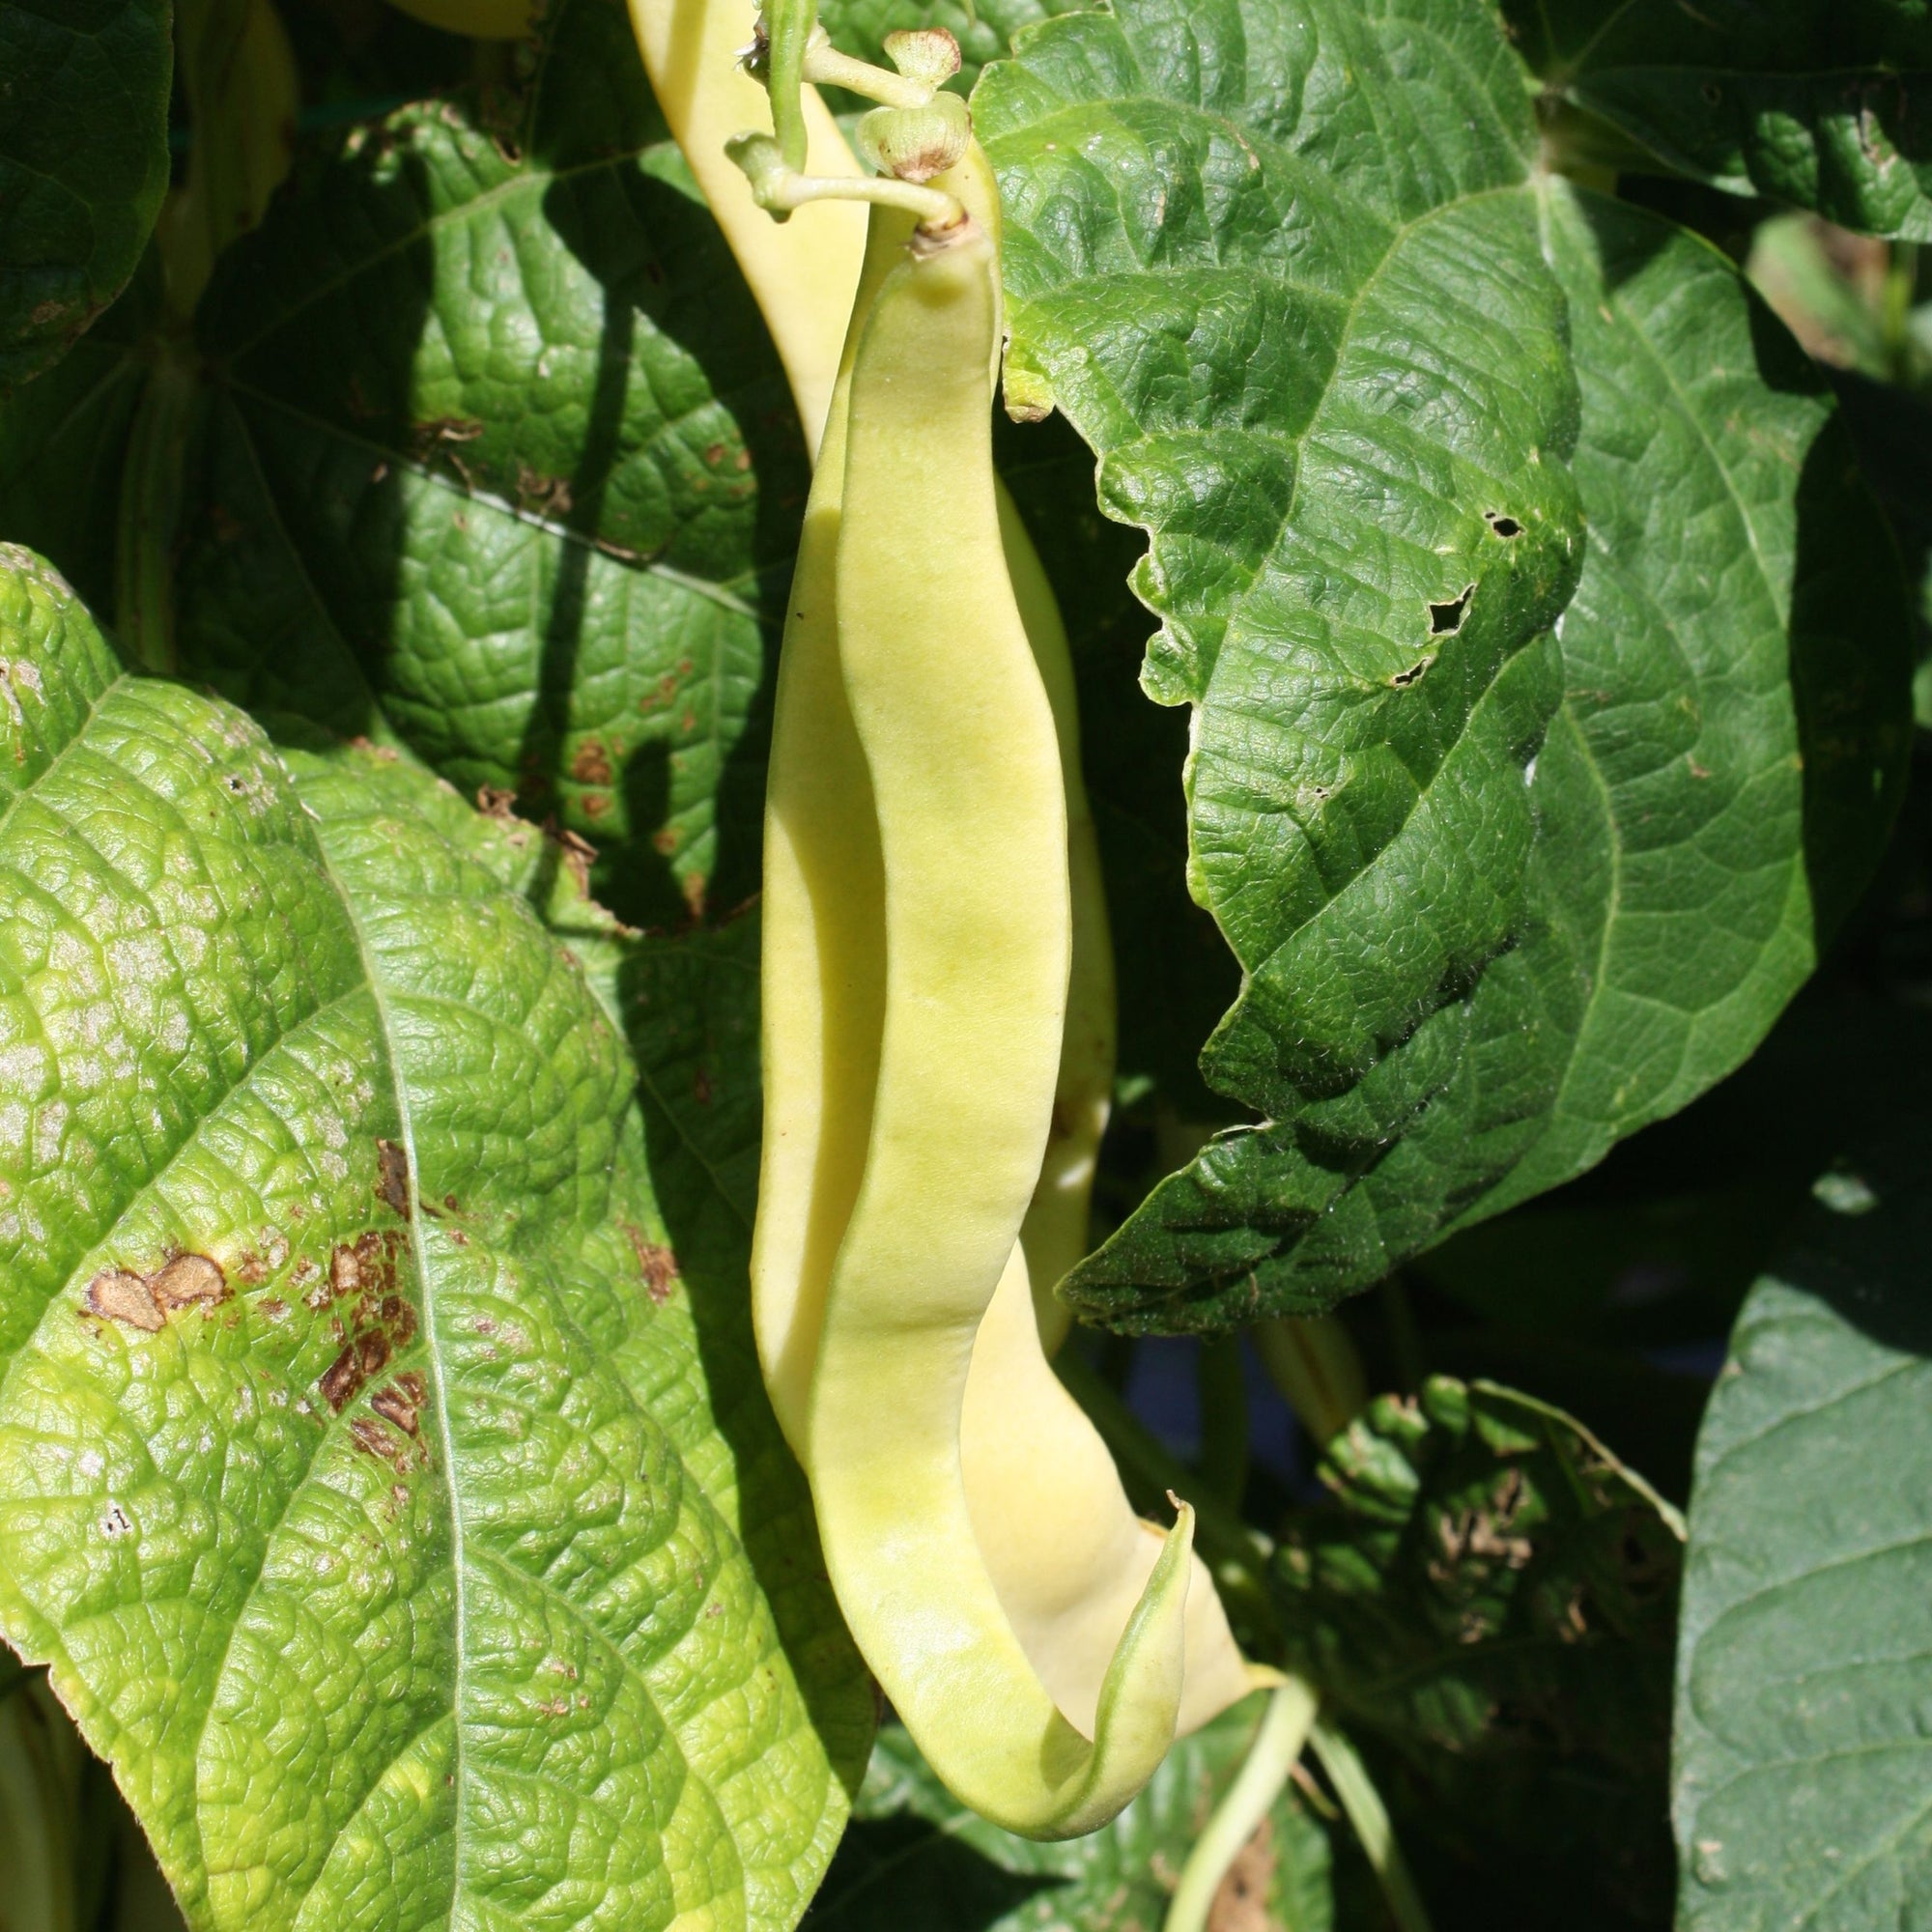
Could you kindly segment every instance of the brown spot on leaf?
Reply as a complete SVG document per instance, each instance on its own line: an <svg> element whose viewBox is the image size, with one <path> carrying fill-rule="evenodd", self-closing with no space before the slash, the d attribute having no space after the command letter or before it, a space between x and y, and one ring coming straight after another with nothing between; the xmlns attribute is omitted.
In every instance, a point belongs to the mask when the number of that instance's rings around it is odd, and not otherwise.
<svg viewBox="0 0 1932 1932"><path fill-rule="evenodd" d="M413 1437L418 1432L418 1403L411 1402L397 1381L385 1385L371 1398L371 1406L379 1414Z"/></svg>
<svg viewBox="0 0 1932 1932"><path fill-rule="evenodd" d="M381 1316L395 1349L399 1350L407 1349L414 1337L417 1329L417 1320L414 1307L401 1295L391 1295L384 1298L381 1310Z"/></svg>
<svg viewBox="0 0 1932 1932"><path fill-rule="evenodd" d="M353 1293L361 1285L361 1268L358 1257L354 1247L345 1243L336 1246L331 1253L329 1264L329 1288L336 1296L343 1296Z"/></svg>
<svg viewBox="0 0 1932 1932"><path fill-rule="evenodd" d="M352 1343L345 1347L319 1380L318 1388L334 1412L339 1412L361 1387L364 1376L358 1364L355 1345Z"/></svg>
<svg viewBox="0 0 1932 1932"><path fill-rule="evenodd" d="M561 518L568 515L575 503L569 481L561 476L552 476L520 463L518 473L518 495L520 507L543 517Z"/></svg>
<svg viewBox="0 0 1932 1932"><path fill-rule="evenodd" d="M357 1447L396 1467L399 1473L408 1466L408 1451L380 1422L370 1417L357 1416L349 1424L350 1433Z"/></svg>
<svg viewBox="0 0 1932 1932"><path fill-rule="evenodd" d="M478 810L487 817L497 820L507 820L512 816L517 794L513 788L484 784L478 787L475 800Z"/></svg>
<svg viewBox="0 0 1932 1932"><path fill-rule="evenodd" d="M570 768L572 777L584 783L608 784L612 779L612 767L600 740L593 738L585 741L573 756Z"/></svg>
<svg viewBox="0 0 1932 1932"><path fill-rule="evenodd" d="M102 1270L93 1278L86 1293L86 1310L100 1318L121 1321L146 1332L159 1332L165 1321L143 1277L121 1270Z"/></svg>
<svg viewBox="0 0 1932 1932"><path fill-rule="evenodd" d="M364 1380L382 1372L390 1359L391 1346L389 1336L382 1329L370 1329L357 1334L354 1344L357 1365Z"/></svg>
<svg viewBox="0 0 1932 1932"><path fill-rule="evenodd" d="M227 1298L228 1291L224 1270L211 1258L200 1254L187 1253L177 1255L147 1281L154 1297L162 1310L168 1311L191 1305L213 1306Z"/></svg>
<svg viewBox="0 0 1932 1932"><path fill-rule="evenodd" d="M409 1167L407 1153L400 1145L387 1139L379 1139L377 1143L378 1156L377 1194L397 1216L407 1218L410 1210Z"/></svg>
<svg viewBox="0 0 1932 1932"><path fill-rule="evenodd" d="M648 1295L654 1304L661 1305L669 1298L672 1284L679 1278L680 1270L673 1250L650 1241L637 1228L626 1225L625 1231L639 1264Z"/></svg>
<svg viewBox="0 0 1932 1932"><path fill-rule="evenodd" d="M563 865L570 872L580 891L587 896L590 890L590 867L597 858L597 848L589 841L572 830L560 830L552 824L545 828L557 845Z"/></svg>

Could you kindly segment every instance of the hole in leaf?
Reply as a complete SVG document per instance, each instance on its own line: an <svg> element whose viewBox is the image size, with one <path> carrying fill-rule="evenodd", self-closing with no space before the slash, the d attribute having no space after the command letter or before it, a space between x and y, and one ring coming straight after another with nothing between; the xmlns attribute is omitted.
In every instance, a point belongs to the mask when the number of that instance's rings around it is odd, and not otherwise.
<svg viewBox="0 0 1932 1932"><path fill-rule="evenodd" d="M1477 585L1471 581L1455 599L1444 602L1433 602L1428 605L1432 636L1454 636L1461 628Z"/></svg>
<svg viewBox="0 0 1932 1932"><path fill-rule="evenodd" d="M1520 521L1504 513L1490 511L1484 513L1484 518L1494 535L1501 539L1507 540L1520 535L1523 527Z"/></svg>
<svg viewBox="0 0 1932 1932"><path fill-rule="evenodd" d="M1390 676L1389 683L1393 688L1404 689L1419 681L1435 660L1435 653L1431 652L1408 668Z"/></svg>

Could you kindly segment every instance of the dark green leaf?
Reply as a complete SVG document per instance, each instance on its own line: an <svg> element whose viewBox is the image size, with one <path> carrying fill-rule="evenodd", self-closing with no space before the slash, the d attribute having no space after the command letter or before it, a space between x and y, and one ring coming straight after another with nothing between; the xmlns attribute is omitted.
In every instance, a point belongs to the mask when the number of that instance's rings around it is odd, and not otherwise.
<svg viewBox="0 0 1932 1932"><path fill-rule="evenodd" d="M1275 1567L1292 1656L1321 1688L1329 1709L1396 1770L1403 1817L1464 1861L1491 1868L1490 1884L1525 1902L1560 1875L1588 1872L1598 1902L1577 1901L1571 1923L1655 1922L1669 1899L1670 1859L1663 1820L1669 1736L1668 1688L1681 1528L1655 1494L1568 1416L1523 1394L1436 1377L1414 1402L1383 1397L1331 1444L1320 1471L1336 1503L1293 1519Z"/></svg>
<svg viewBox="0 0 1932 1932"><path fill-rule="evenodd" d="M0 396L53 363L112 301L136 266L156 219L168 179L167 116L172 59L168 0L0 0Z"/></svg>
<svg viewBox="0 0 1932 1932"><path fill-rule="evenodd" d="M414 107L354 136L281 198L261 229L223 257L197 325L216 376L207 431L204 507L179 581L183 662L262 716L295 711L342 732L405 743L468 794L488 784L597 844L599 892L635 922L668 923L738 903L756 887L767 648L787 579L807 468L781 373L753 303L651 101L623 10L595 0L563 0L522 100Z"/></svg>
<svg viewBox="0 0 1932 1932"><path fill-rule="evenodd" d="M1817 211L1842 226L1915 239L1932 239L1932 125L1925 95L1932 82L1932 31L1923 9L1908 0L1778 0L1771 7L1738 0L1689 7L1666 0L1503 0L1517 43L1542 77L1556 142L1615 160L1685 174L1737 194L1758 195ZM1617 141L1641 152L1616 155Z"/></svg>
<svg viewBox="0 0 1932 1932"><path fill-rule="evenodd" d="M811 1932L1129 1932L1156 1927L1192 1844L1246 1754L1262 1704L1251 1697L1175 1747L1143 1793L1114 1822L1087 1837L1044 1845L1007 1834L960 1806L937 1780L902 1729L883 1729L846 1839L806 1923ZM1292 1793L1284 1793L1236 1869L1248 1916L1229 1918L1231 1925L1283 1925L1299 1932L1327 1932L1332 1922L1327 1839Z"/></svg>
<svg viewBox="0 0 1932 1932"><path fill-rule="evenodd" d="M1830 1932L1911 1923L1932 1892L1932 1833L1927 1824L1928 1744L1924 1717L1932 1692L1932 1326L1925 1291L1925 1256L1932 1251L1932 1171L1923 1118L1911 1133L1822 1178L1819 1209L1792 1252L1755 1286L1741 1318L1699 1440L1678 1666L1675 1819L1680 1854L1680 1924L1703 1932L1791 1924Z"/></svg>
<svg viewBox="0 0 1932 1932"><path fill-rule="evenodd" d="M380 749L275 753L245 717L181 687L126 677L67 588L23 553L7 552L0 615L0 1628L51 1676L92 1745L111 1760L197 1930L499 1920L567 1898L577 1924L656 1927L703 1909L750 1927L791 1925L830 1858L869 1721L869 1698L819 1573L803 1485L779 1445L745 1340L742 1266L681 1270L655 1197L631 1060L579 965L545 933L527 900L552 897L534 833L484 820L419 768Z"/></svg>
<svg viewBox="0 0 1932 1932"><path fill-rule="evenodd" d="M1102 507L1152 534L1135 587L1162 620L1143 680L1157 699L1195 706L1189 798L1193 882L1247 976L1202 1061L1208 1082L1264 1117L1213 1142L1066 1285L1084 1313L1122 1327L1219 1327L1257 1309L1319 1309L1440 1236L1576 1174L1732 1068L1762 1036L1876 857L1904 745L1905 601L1894 554L1854 475L1820 381L1720 257L1664 222L1528 175L1533 140L1513 60L1492 21L1442 3L1372 19L1349 9L1135 4L1038 28L975 97L1009 206L1010 400L1055 398L1099 455Z"/></svg>

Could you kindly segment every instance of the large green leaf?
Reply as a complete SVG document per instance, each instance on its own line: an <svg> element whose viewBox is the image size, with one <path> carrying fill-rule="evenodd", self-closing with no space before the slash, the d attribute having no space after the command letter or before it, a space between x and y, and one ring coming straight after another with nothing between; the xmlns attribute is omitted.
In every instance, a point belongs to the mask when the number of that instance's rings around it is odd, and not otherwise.
<svg viewBox="0 0 1932 1932"><path fill-rule="evenodd" d="M1010 210L1009 402L1057 402L1098 454L1101 505L1151 534L1135 587L1162 621L1143 679L1152 696L1195 707L1188 786L1193 886L1238 957L1245 985L1202 1059L1208 1082L1260 1113L1165 1183L1067 1287L1084 1313L1122 1327L1219 1326L1255 1309L1317 1309L1440 1236L1573 1175L1728 1071L1760 1038L1876 856L1905 740L1906 596L1889 542L1856 480L1820 381L1722 258L1668 224L1530 172L1534 139L1515 60L1492 19L1446 0L1383 11L1128 0L1110 15L1068 15L1022 37L1015 61L987 70L975 101Z"/></svg>
<svg viewBox="0 0 1932 1932"><path fill-rule="evenodd" d="M623 9L605 0L564 0L522 97L415 107L352 136L283 196L259 231L223 257L197 324L214 376L197 525L179 579L182 661L261 716L295 711L343 732L404 742L465 791L509 789L531 817L552 815L600 848L599 890L635 922L669 923L755 890L767 646L787 578L807 468L781 369L749 296L651 100Z"/></svg>
<svg viewBox="0 0 1932 1932"><path fill-rule="evenodd" d="M1144 1791L1113 1823L1083 1838L1045 1845L1007 1833L965 1809L941 1785L901 1728L882 1729L850 1829L809 1921L812 1932L1125 1932L1159 1925L1180 1868L1218 1799L1238 1770L1255 1731L1261 1701L1249 1698L1175 1746ZM1243 1855L1212 1923L1237 1928L1283 1925L1299 1932L1326 1932L1333 1920L1328 1848L1323 1833L1291 1792L1284 1792Z"/></svg>
<svg viewBox="0 0 1932 1932"><path fill-rule="evenodd" d="M1922 1114L1912 1134L1821 1179L1817 1214L1793 1251L1756 1285L1743 1311L1699 1439L1678 1664L1675 1821L1681 1861L1680 1924L1704 1932L1791 1924L1829 1932L1915 1923L1932 1893L1926 1711L1932 1692L1932 1316L1925 1293L1925 1256L1932 1251L1932 1177Z"/></svg>
<svg viewBox="0 0 1932 1932"><path fill-rule="evenodd" d="M1810 208L1848 228L1932 240L1932 130L1922 98L1932 82L1932 23L1913 0L1876 0L1851 8L1836 0L1722 0L1691 7L1665 0L1505 0L1504 9L1519 47L1545 81L1544 107L1559 144L1616 162L1683 173L1727 190Z"/></svg>
<svg viewBox="0 0 1932 1932"><path fill-rule="evenodd" d="M393 752L272 752L256 725L218 701L123 674L64 583L13 551L0 582L0 1631L36 1661L117 1774L196 1927L489 1925L548 1917L582 1926L666 1926L693 1915L754 1928L794 1923L831 1856L870 1707L818 1570L805 1493L757 1394L744 1339L743 1279L681 1265L654 1196L631 1058L578 964L546 934L529 902L545 891L534 834L489 822Z"/></svg>
<svg viewBox="0 0 1932 1932"><path fill-rule="evenodd" d="M168 179L167 120L172 59L169 0L0 0L0 395L52 364L110 302L132 272L153 227Z"/></svg>
<svg viewBox="0 0 1932 1932"><path fill-rule="evenodd" d="M1566 1414L1512 1390L1435 1377L1413 1402L1382 1397L1330 1444L1320 1472L1336 1502L1293 1518L1275 1566L1291 1650L1338 1717L1388 1758L1401 1814L1454 1856L1485 1870L1491 1906L1512 1923L1581 1870L1590 1873L1591 1898L1567 1900L1570 1925L1654 1925L1669 1903L1670 1850L1663 1823L1669 1735L1669 1676L1682 1526L1650 1490Z"/></svg>

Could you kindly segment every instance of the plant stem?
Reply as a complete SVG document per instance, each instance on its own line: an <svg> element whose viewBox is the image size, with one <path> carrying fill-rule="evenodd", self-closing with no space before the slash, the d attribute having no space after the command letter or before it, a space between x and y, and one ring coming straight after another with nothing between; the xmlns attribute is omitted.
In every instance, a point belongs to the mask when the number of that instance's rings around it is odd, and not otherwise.
<svg viewBox="0 0 1932 1932"><path fill-rule="evenodd" d="M117 519L116 630L124 649L144 671L166 675L176 670L172 571L184 482L188 426L199 389L191 348L185 339L171 332L162 336L138 404L129 439Z"/></svg>
<svg viewBox="0 0 1932 1932"><path fill-rule="evenodd" d="M1431 1932L1430 1920L1397 1844L1385 1806L1351 1742L1330 1725L1318 1719L1311 1726L1309 1742L1351 1825L1378 1883L1398 1932Z"/></svg>
<svg viewBox="0 0 1932 1932"><path fill-rule="evenodd" d="M1336 1316L1263 1321L1250 1330L1264 1368L1320 1451L1359 1413L1367 1399L1366 1381L1360 1359L1348 1330Z"/></svg>
<svg viewBox="0 0 1932 1932"><path fill-rule="evenodd" d="M1188 1856L1166 1918L1164 1932L1205 1932L1216 1895L1229 1870L1279 1796L1310 1734L1319 1704L1316 1691L1304 1680L1290 1677L1273 1691L1244 1763Z"/></svg>
<svg viewBox="0 0 1932 1932"><path fill-rule="evenodd" d="M887 106L912 108L925 105L934 91L930 83L910 79L847 55L822 42L810 47L804 56L803 78L814 85L836 85Z"/></svg>
<svg viewBox="0 0 1932 1932"><path fill-rule="evenodd" d="M1250 1428L1239 1339L1235 1334L1203 1340L1197 1363L1197 1384L1201 1415L1201 1483L1233 1512L1238 1513L1246 1486L1250 1457Z"/></svg>
<svg viewBox="0 0 1932 1932"><path fill-rule="evenodd" d="M1914 242L1895 242L1891 244L1882 299L1881 327L1889 380L1898 384L1909 381L1911 374L1911 351L1910 315L1917 283L1918 248Z"/></svg>

